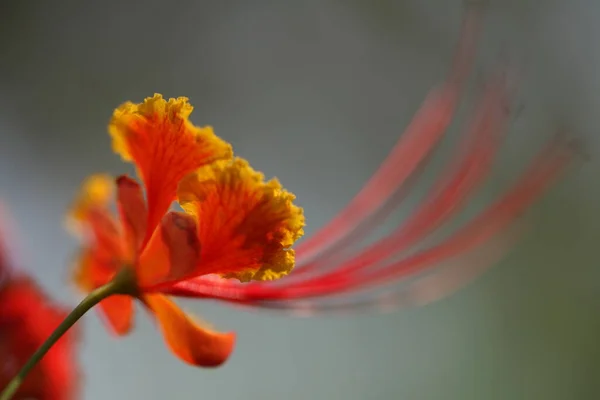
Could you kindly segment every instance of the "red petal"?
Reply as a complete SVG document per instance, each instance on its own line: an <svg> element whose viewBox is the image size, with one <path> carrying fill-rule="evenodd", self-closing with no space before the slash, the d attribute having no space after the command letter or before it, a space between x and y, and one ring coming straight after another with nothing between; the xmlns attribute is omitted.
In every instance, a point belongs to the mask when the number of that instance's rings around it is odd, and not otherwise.
<svg viewBox="0 0 600 400"><path fill-rule="evenodd" d="M99 306L108 324L112 329L113 333L120 336L125 335L130 332L133 324L133 314L134 308L132 296L122 295L114 295L102 301Z"/></svg>
<svg viewBox="0 0 600 400"><path fill-rule="evenodd" d="M182 279L194 273L200 259L201 245L198 238L196 222L193 217L187 214L178 212L169 212L164 217L158 229L156 229L149 242L140 256L137 268L138 285L143 289L152 286Z"/></svg>
<svg viewBox="0 0 600 400"><path fill-rule="evenodd" d="M148 214L146 204L141 186L134 180L124 174L116 179L117 189L117 199L121 221L129 246L128 246L132 256L138 251L146 234L146 226Z"/></svg>

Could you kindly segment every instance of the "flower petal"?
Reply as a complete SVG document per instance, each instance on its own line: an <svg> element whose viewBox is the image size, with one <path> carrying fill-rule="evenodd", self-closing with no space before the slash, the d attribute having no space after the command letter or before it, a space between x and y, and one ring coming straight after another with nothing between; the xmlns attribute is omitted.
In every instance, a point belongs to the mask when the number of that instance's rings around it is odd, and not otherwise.
<svg viewBox="0 0 600 400"><path fill-rule="evenodd" d="M168 346L175 355L187 363L195 366L208 367L217 367L228 359L233 350L235 342L235 333L221 333L213 331L183 312L176 304L163 295L145 295L142 299L155 315Z"/></svg>
<svg viewBox="0 0 600 400"><path fill-rule="evenodd" d="M193 109L185 97L166 100L158 93L152 97L146 98L142 104L125 103L115 110L109 126L109 132L113 139L113 149L126 161L131 161L136 164L138 172L146 186L148 206L148 230L144 242L148 241L154 228L175 199L177 185L181 178L190 172L204 165L220 159L231 159L232 150L230 145L216 136L211 127L196 128L188 119Z"/></svg>
<svg viewBox="0 0 600 400"><path fill-rule="evenodd" d="M304 219L303 210L293 204L295 196L283 189L279 182L275 179L265 182L262 174L253 170L247 162L239 157L231 161L218 161L202 168L183 179L178 188L179 204L198 219L198 234L202 245L201 260L196 272L197 275L216 273L243 281L277 279L289 273L294 265L294 251L288 248L303 234Z"/></svg>
<svg viewBox="0 0 600 400"><path fill-rule="evenodd" d="M75 261L73 274L74 282L82 291L87 292L107 283L113 278L119 268L127 264L131 264L132 260L127 251L126 244L123 240L114 220L108 213L100 210L93 210L88 213L88 222L90 233L85 240L85 247Z"/></svg>
<svg viewBox="0 0 600 400"><path fill-rule="evenodd" d="M110 264L110 259L106 255L102 255L98 250L86 249L77 257L74 267L73 274L73 279L78 288L83 292L88 293L97 288L109 282L115 275L118 269L121 265L116 261ZM133 315L133 299L128 296L120 296L115 295L104 300L100 303L99 311L115 334L120 335L124 335L131 331Z"/></svg>
<svg viewBox="0 0 600 400"><path fill-rule="evenodd" d="M99 305L102 313L105 318L107 323L112 329L113 333L120 336L125 335L130 332L133 324L133 299L131 296L123 295L114 295L101 301Z"/></svg>
<svg viewBox="0 0 600 400"><path fill-rule="evenodd" d="M127 240L129 249L132 255L137 253L141 245L146 233L146 226L148 214L142 188L136 181L125 175L121 175L116 179L117 189L117 199L121 221Z"/></svg>
<svg viewBox="0 0 600 400"><path fill-rule="evenodd" d="M140 257L138 262L137 277L138 285L143 288L183 279L193 274L200 259L201 246L198 239L196 222L192 216L179 212L169 212L163 218L160 225L155 231Z"/></svg>
<svg viewBox="0 0 600 400"><path fill-rule="evenodd" d="M79 289L86 293L91 291L109 282L115 275L118 266L116 262L111 263L108 254L104 254L97 249L86 248L77 256L73 265L72 276L74 282Z"/></svg>
<svg viewBox="0 0 600 400"><path fill-rule="evenodd" d="M106 175L95 175L88 178L83 184L80 192L77 196L71 209L67 215L67 225L74 230L76 234L83 237L84 242L97 253L98 258L112 261L126 256L126 244L123 240L117 221L112 216L108 207L110 199L113 194L115 185L113 179Z"/></svg>
<svg viewBox="0 0 600 400"><path fill-rule="evenodd" d="M67 221L68 227L73 228L79 232L79 224L86 223L90 211L95 210L103 210L107 209L109 203L114 193L114 181L110 176L103 174L97 174L89 177L84 181L80 190L76 198L67 215Z"/></svg>

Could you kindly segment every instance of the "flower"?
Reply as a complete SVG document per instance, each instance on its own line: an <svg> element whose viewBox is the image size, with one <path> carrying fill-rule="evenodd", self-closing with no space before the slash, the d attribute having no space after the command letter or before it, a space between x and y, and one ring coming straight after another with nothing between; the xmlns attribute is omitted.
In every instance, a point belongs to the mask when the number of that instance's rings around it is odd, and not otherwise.
<svg viewBox="0 0 600 400"><path fill-rule="evenodd" d="M129 271L133 277L127 290L100 301L100 309L114 332L121 336L131 330L134 298L139 299L156 317L166 342L174 354L189 364L207 367L222 365L234 348L235 333L217 333L195 318L185 313L171 300L159 292L159 288L207 274L216 274L245 281L275 279L287 274L294 266L294 252L290 247L301 236L304 220L301 209L293 204L294 196L282 188L277 179L265 182L263 175L253 170L245 160L233 156L231 146L216 136L210 127L197 128L188 121L192 108L186 98L165 100L158 94L139 104L126 103L115 111L109 127L114 149L123 159L134 163L146 189L125 174L114 180L105 175L94 175L86 180L69 214L69 223L83 239L84 247L75 264L74 279L80 289L89 292L110 282L123 272ZM119 219L115 219L110 211L110 202L115 192ZM168 211L176 198L186 212Z"/></svg>
<svg viewBox="0 0 600 400"><path fill-rule="evenodd" d="M492 165L507 131L510 114L510 88L507 74L503 71L490 80L464 132L464 138L458 152L423 199L405 221L377 240L372 240L370 235L402 202L410 181L414 180L438 141L450 124L459 100L459 95L474 43L469 37L474 25L475 14L467 16L456 65L449 81L430 93L423 105L378 170L345 208L319 230L296 247L296 267L287 279L276 286L261 282L244 285L215 276L201 276L177 282L163 288L163 293L180 297L218 299L248 308L281 310L307 316L323 313L386 310L425 304L443 297L459 289L497 261L513 247L521 232L520 217L553 186L578 157L581 146L564 134L558 134L545 145L530 165L518 178L512 187L476 216L444 237L442 229L451 228L452 218L461 211L490 174Z"/></svg>
<svg viewBox="0 0 600 400"><path fill-rule="evenodd" d="M102 175L89 178L71 214L87 244L78 260L75 279L87 292L117 278L122 271L134 271L134 285L101 303L101 308L116 332L122 335L130 330L133 298L139 298L156 316L170 349L183 360L193 365L214 366L223 363L232 351L234 336L209 330L185 314L167 296L220 299L243 307L276 309L312 315L316 313L380 309L427 303L453 292L498 260L514 243L520 231L519 216L546 193L577 156L577 146L560 136L549 142L513 186L479 214L445 238L439 234L485 181L504 138L509 119L510 86L505 72L490 81L468 124L460 150L423 200L404 222L375 242L370 235L400 204L409 182L415 178L451 123L473 59L480 14L472 8L465 19L455 62L446 83L432 91L383 164L345 209L294 250L290 249L303 233L304 219L301 209L293 204L294 196L283 189L277 180L267 182L242 159L233 156L230 147L215 136L209 128L197 129L186 120L192 110L184 98L166 101L157 94L140 105L127 104L116 111L110 128L114 149L126 160L134 162L146 187L146 201L139 183L124 175L114 181ZM120 223L113 220L108 210L108 201L116 187ZM185 212L167 211L176 198ZM268 281L286 276L278 285ZM404 285L399 289L386 287L398 283Z"/></svg>
<svg viewBox="0 0 600 400"><path fill-rule="evenodd" d="M0 242L0 388L4 388L31 356L62 321L68 313L64 308L53 303L32 278L20 271L13 270L9 265L6 252ZM76 344L79 333L75 328L60 339L34 368L26 378L16 393L16 399L36 398L42 400L74 400L79 390L79 375L76 357Z"/></svg>
<svg viewBox="0 0 600 400"><path fill-rule="evenodd" d="M578 156L580 146L560 134L549 142L512 187L489 206L449 236L429 244L439 230L464 204L463 198L473 190L482 166L475 156L479 154L474 147L452 173L444 176L434 187L435 192L406 221L381 239L356 250L342 238L333 246L319 246L317 258L299 261L295 270L285 282L276 286L260 283L240 285L217 276L203 276L175 283L162 292L173 296L218 299L248 308L278 310L304 316L319 314L387 311L401 307L422 305L442 298L462 287L496 262L510 250L523 231L518 218L548 191ZM394 283L402 286L389 288ZM305 254L298 252L299 259Z"/></svg>

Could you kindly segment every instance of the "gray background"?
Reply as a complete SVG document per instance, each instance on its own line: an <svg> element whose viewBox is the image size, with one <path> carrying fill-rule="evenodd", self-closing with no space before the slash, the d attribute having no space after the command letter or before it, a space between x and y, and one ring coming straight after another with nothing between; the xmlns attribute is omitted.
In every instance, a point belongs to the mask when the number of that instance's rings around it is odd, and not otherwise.
<svg viewBox="0 0 600 400"><path fill-rule="evenodd" d="M195 107L193 122L210 125L240 153L269 176L277 175L306 208L309 235L340 208L373 172L433 84L442 80L455 44L463 9L460 1L440 0L172 1L7 1L0 4L0 194L18 222L17 257L56 298L73 305L78 295L65 287L68 263L78 243L61 228L63 213L83 177L95 172L134 172L111 152L106 125L113 109L125 100L137 101L156 92L169 96L188 96ZM189 368L171 356L146 315L140 315L136 332L124 340L114 340L104 330L96 314L86 317L81 359L85 375L83 399L114 399L479 399L591 399L600 396L600 345L598 249L599 226L598 133L600 98L599 6L597 1L491 1L476 75L484 76L506 49L522 70L518 102L524 110L511 126L511 134L483 197L499 191L558 124L565 124L586 139L592 159L568 177L529 216L535 223L533 233L502 264L456 295L426 307L386 315L299 319L265 313L251 313L208 302L186 302L186 306L220 328L239 331L237 350L227 365L214 371ZM445 142L451 148L454 131Z"/></svg>

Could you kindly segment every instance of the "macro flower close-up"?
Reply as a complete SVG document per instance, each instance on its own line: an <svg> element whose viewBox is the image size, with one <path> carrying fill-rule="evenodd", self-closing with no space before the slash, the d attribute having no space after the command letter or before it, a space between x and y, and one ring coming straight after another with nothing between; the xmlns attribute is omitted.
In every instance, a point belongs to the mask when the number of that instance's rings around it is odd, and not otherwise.
<svg viewBox="0 0 600 400"><path fill-rule="evenodd" d="M94 175L84 183L69 215L69 225L83 238L84 248L75 263L74 278L78 286L85 291L90 292L114 281L115 290L99 303L102 312L114 332L120 335L127 334L132 326L134 298L138 298L156 317L168 345L177 356L189 364L208 367L223 364L233 350L235 334L215 332L191 316L185 314L172 300L158 292L158 288L171 286L178 282L209 274L216 274L245 281L276 279L289 273L294 264L294 252L290 247L302 234L304 220L301 209L293 204L294 196L283 189L277 180L265 182L263 175L253 170L245 160L232 157L231 146L217 137L210 127L200 128L194 126L187 120L192 108L185 98L165 100L157 94L138 105L127 103L116 109L110 124L113 147L124 159L135 163L144 187L125 175L113 179L103 175ZM108 208L115 194L119 218L115 219ZM176 199L186 212L169 211L171 204Z"/></svg>
<svg viewBox="0 0 600 400"><path fill-rule="evenodd" d="M598 276L594 239L599 233L595 122L594 68L600 67L587 43L595 23L576 3L536 5L530 2L409 0L370 2L189 2L167 7L159 2L48 3L37 1L1 6L0 125L0 201L11 209L0 222L0 400L211 399L342 399L346 400L593 399L600 394L592 375L599 363L592 350L600 333ZM7 225L14 218L24 235ZM26 251L13 251L14 242L22 243Z"/></svg>

